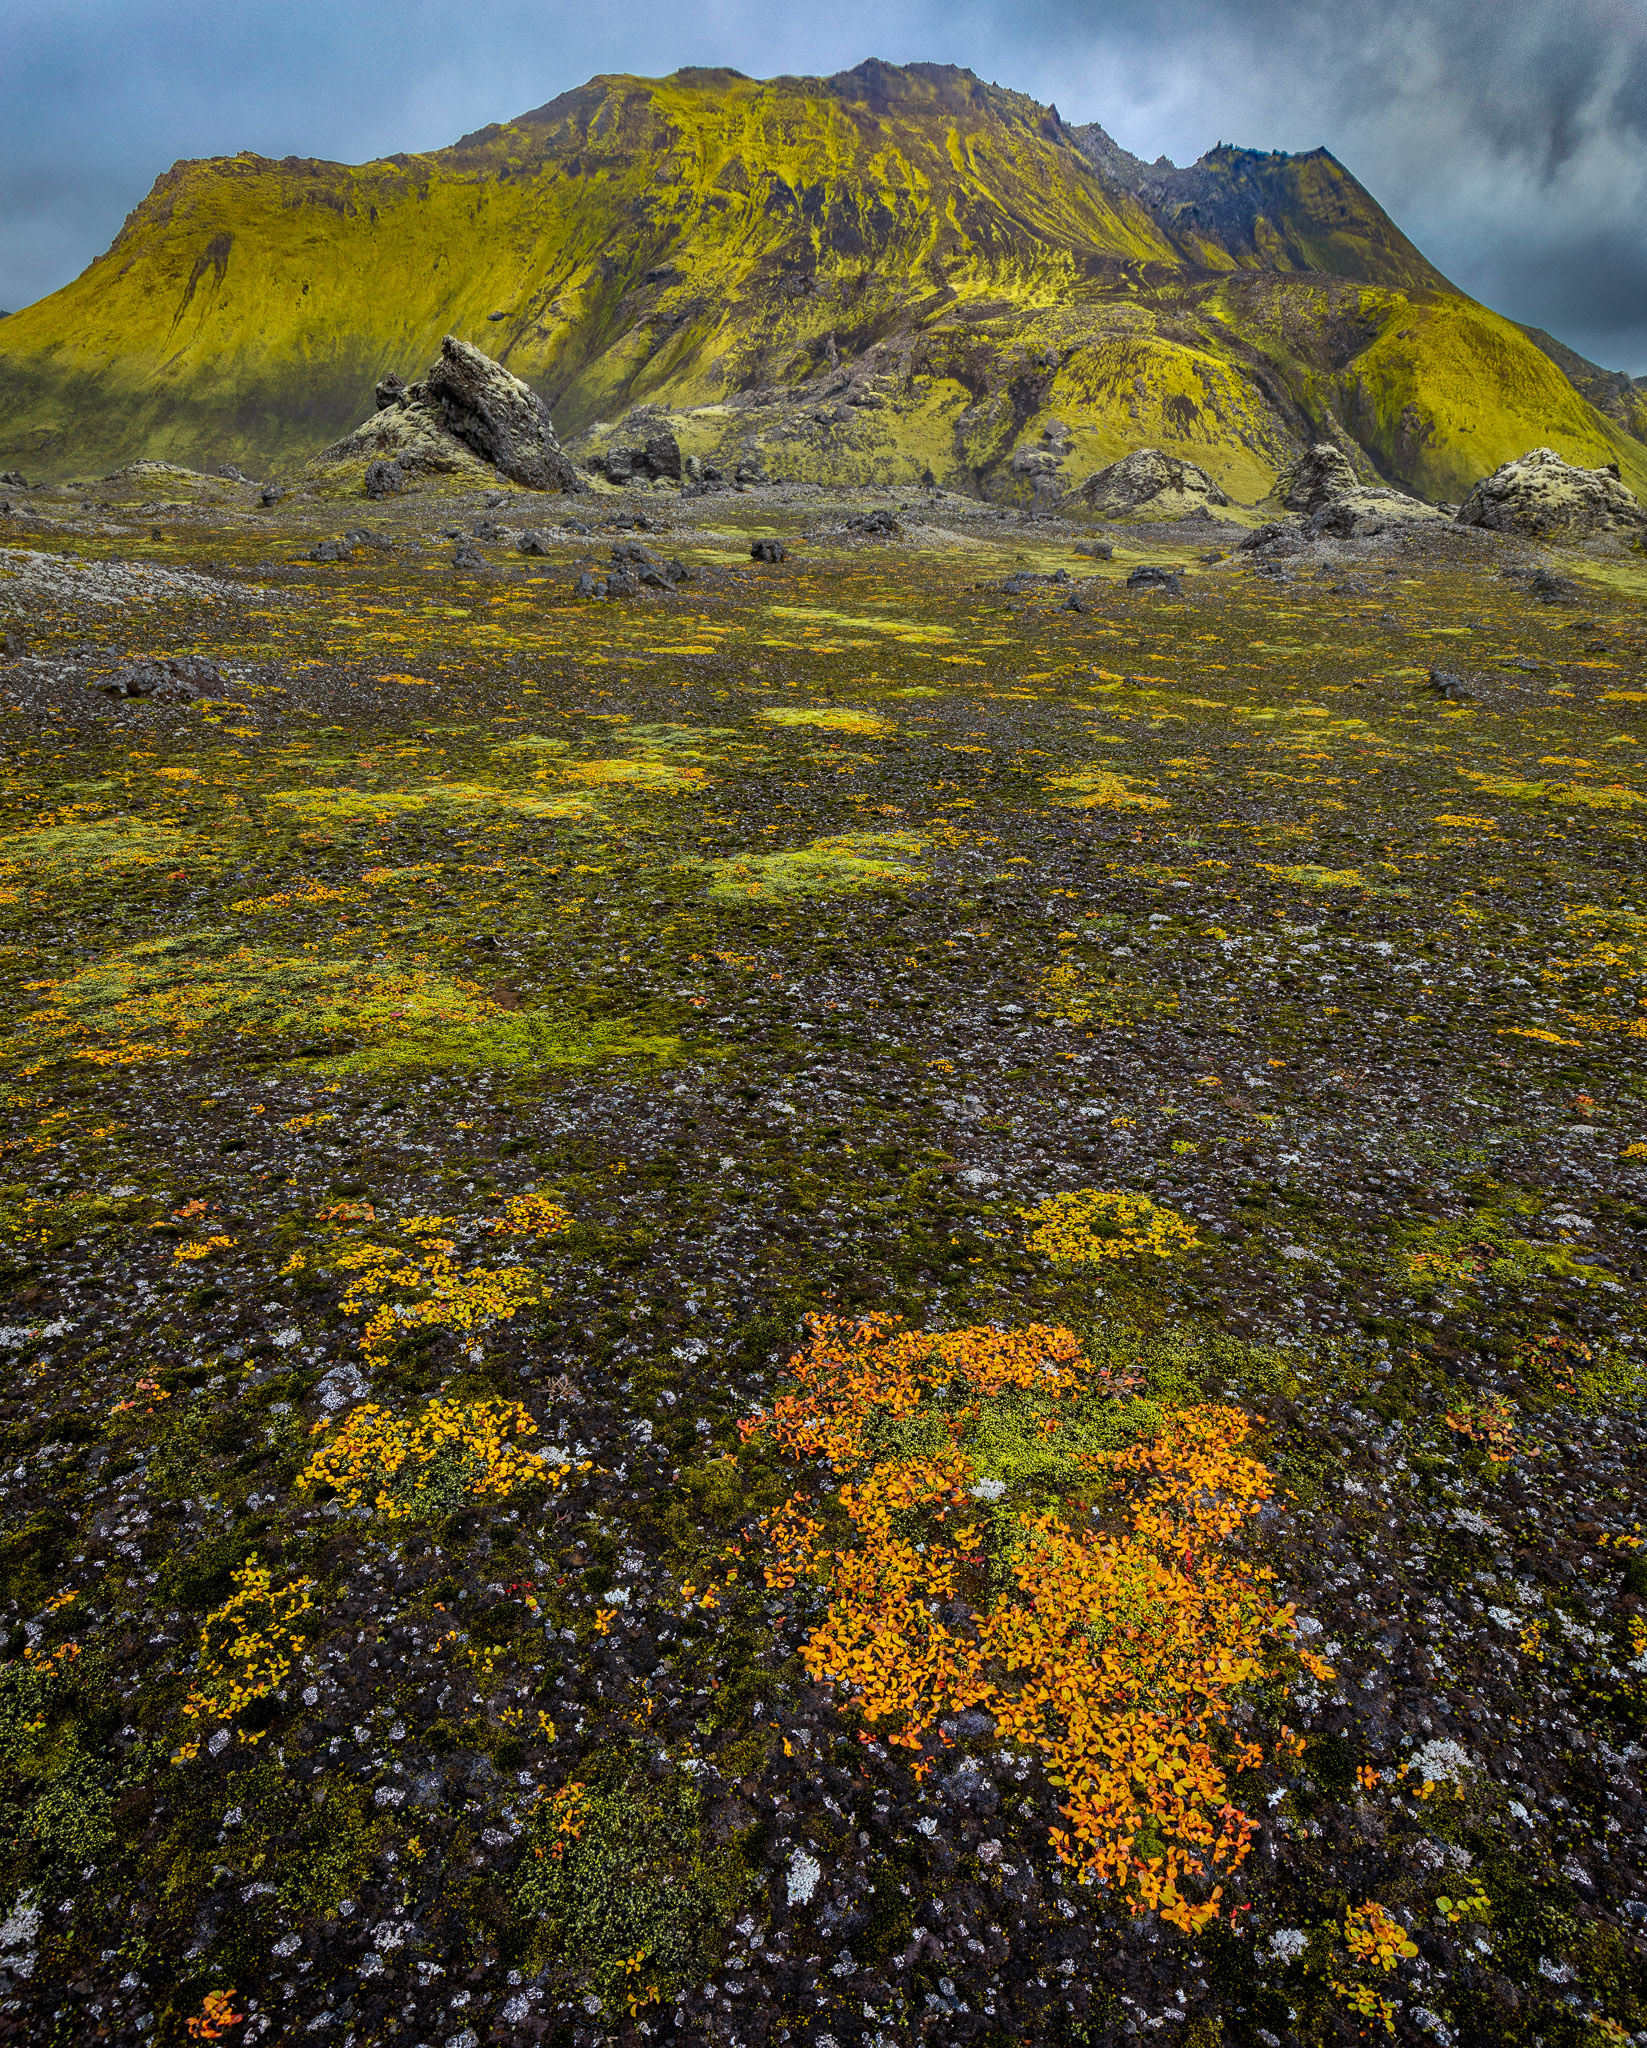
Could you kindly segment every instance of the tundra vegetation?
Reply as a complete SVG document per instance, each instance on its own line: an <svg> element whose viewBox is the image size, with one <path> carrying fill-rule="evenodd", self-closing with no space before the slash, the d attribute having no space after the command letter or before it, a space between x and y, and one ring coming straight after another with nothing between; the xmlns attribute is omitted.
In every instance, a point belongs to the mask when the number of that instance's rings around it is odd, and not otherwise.
<svg viewBox="0 0 1647 2048"><path fill-rule="evenodd" d="M1647 1227L1647 884L1641 875L1647 576L1626 552L1566 554L1444 521L1221 553L1240 528L1031 520L945 493L595 491L556 505L455 480L372 506L153 471L36 493L0 534L0 980L5 1051L0 1306L0 2038L22 2042L981 2043L1114 2042L1173 2023L1182 2042L1618 2043L1647 2029L1642 1231ZM575 579L641 539L684 568L620 598L578 599Z"/></svg>

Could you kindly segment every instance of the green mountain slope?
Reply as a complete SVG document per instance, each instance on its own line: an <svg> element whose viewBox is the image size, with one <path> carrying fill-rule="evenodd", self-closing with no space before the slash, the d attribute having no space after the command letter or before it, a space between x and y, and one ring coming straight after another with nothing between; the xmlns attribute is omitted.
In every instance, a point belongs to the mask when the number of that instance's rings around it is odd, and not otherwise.
<svg viewBox="0 0 1647 2048"><path fill-rule="evenodd" d="M442 151L354 166L246 155L174 166L129 218L112 247L67 288L0 322L0 464L35 473L110 467L138 456L259 468L295 465L366 416L379 375L418 376L448 331L470 339L534 384L568 438L641 404L664 408L691 444L825 481L936 479L1009 496L1047 489L1147 441L1192 458L1251 500L1304 440L1330 432L1364 469L1452 499L1488 468L1540 441L1586 463L1612 460L1647 484L1647 452L1516 328L1454 292L1334 159L1220 150L1184 172L1145 166L1031 100L948 67L869 64L831 79L751 80L727 71L685 71L663 80L608 76Z"/></svg>

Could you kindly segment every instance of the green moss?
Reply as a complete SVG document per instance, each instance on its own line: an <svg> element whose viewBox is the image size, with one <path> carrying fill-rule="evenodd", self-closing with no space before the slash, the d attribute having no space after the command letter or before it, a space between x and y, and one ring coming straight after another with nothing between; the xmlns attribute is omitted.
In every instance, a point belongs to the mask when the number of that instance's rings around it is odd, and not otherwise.
<svg viewBox="0 0 1647 2048"><path fill-rule="evenodd" d="M590 1988L610 2011L619 2011L633 1998L643 2005L671 1995L707 1970L724 1940L724 1931L753 1877L736 1843L718 1848L704 1831L701 1798L688 1774L674 1766L650 1776L635 1756L625 1753L598 1758L572 1823L575 1835L554 1825L550 1804L539 1805L515 1887L519 1909L539 1925L541 1946L575 1986Z"/></svg>
<svg viewBox="0 0 1647 2048"><path fill-rule="evenodd" d="M926 842L910 833L853 833L836 838L815 840L802 847L770 854L730 857L705 863L710 879L707 893L717 901L748 903L911 886L926 881L927 873L911 864L911 857L920 853Z"/></svg>
<svg viewBox="0 0 1647 2048"><path fill-rule="evenodd" d="M89 1759L79 1758L31 1804L25 1825L27 1833L47 1855L73 1865L98 1857L115 1839L112 1798L102 1771Z"/></svg>
<svg viewBox="0 0 1647 2048"><path fill-rule="evenodd" d="M618 1061L665 1065L677 1056L681 1045L677 1035L640 1030L617 1020L589 1019L574 1022L525 1011L494 1014L472 1025L384 1039L379 1044L319 1063L325 1071L345 1073L391 1072L399 1070L575 1068Z"/></svg>

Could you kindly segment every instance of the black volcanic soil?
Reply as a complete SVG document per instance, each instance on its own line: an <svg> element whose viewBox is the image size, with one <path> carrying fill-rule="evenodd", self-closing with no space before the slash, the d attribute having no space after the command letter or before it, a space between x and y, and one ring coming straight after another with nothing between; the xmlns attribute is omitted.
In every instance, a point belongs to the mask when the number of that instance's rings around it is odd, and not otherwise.
<svg viewBox="0 0 1647 2048"><path fill-rule="evenodd" d="M1647 2037L1642 1233L1647 1227L1647 885L1641 866L1647 572L1619 557L1564 560L1450 528L1263 559L1215 528L1111 529L1112 565L1073 552L1092 533L948 499L770 491L352 504L172 482L12 493L0 527L4 1091L0 1307L0 2038L26 2042L777 2043L1511 2041L1533 2048ZM737 1426L771 1401L816 1314L886 1314L928 1331L1052 1322L1138 1359L1160 1414L1227 1402L1250 1414L1271 1497L1236 1540L1334 1675L1278 1671L1243 1688L1236 1722L1266 1759L1234 1781L1254 1838L1194 1936L1057 1861L1060 1787L984 1713L951 1714L913 1750L802 1661L833 1586L768 1587L766 1516L834 1479ZM392 1425L511 1414L547 1463L493 1484L478 1436L455 1438L394 1495L318 1481L312 1459L373 1407ZM1057 1267L1032 1247L1022 1211L1080 1188L1142 1192L1192 1226L1190 1250ZM689 573L608 601L572 595L636 542ZM141 697L105 693L135 663L214 663ZM1179 590L1127 589L1140 562L1185 567ZM1386 1958L1357 1943L1374 1904L1398 1931ZM879 506L901 530L865 539L845 519ZM527 1193L569 1221L528 1228Z"/></svg>

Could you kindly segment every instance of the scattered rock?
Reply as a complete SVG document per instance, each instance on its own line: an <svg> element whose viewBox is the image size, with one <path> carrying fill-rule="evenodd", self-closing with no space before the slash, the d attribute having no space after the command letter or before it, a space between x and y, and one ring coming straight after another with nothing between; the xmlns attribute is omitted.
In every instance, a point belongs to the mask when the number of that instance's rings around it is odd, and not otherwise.
<svg viewBox="0 0 1647 2048"><path fill-rule="evenodd" d="M1091 541L1076 544L1073 551L1096 560L1108 561L1113 559L1115 545L1107 541Z"/></svg>
<svg viewBox="0 0 1647 2048"><path fill-rule="evenodd" d="M237 467L230 464L225 464L218 467L213 473L217 478L242 483L250 483L254 481Z"/></svg>
<svg viewBox="0 0 1647 2048"><path fill-rule="evenodd" d="M1476 484L1458 511L1457 523L1536 539L1571 542L1610 536L1637 547L1647 543L1647 510L1622 482L1616 464L1588 470L1568 463L1548 447L1539 447L1506 464Z"/></svg>
<svg viewBox="0 0 1647 2048"><path fill-rule="evenodd" d="M1036 587L1069 585L1070 579L1068 572L1063 570L1045 574L1025 570L1016 572L1004 580L998 587L1005 593L1018 594Z"/></svg>
<svg viewBox="0 0 1647 2048"><path fill-rule="evenodd" d="M1126 580L1126 588L1139 590L1162 589L1176 595L1182 595L1182 584L1177 571L1155 565L1141 564L1130 571Z"/></svg>
<svg viewBox="0 0 1647 2048"><path fill-rule="evenodd" d="M405 398L408 388L404 380L397 373L389 372L375 385L374 398L377 411L385 410L399 403Z"/></svg>
<svg viewBox="0 0 1647 2048"><path fill-rule="evenodd" d="M649 587L668 589L689 578L690 572L677 560L665 561L642 543L621 543L611 550L612 559L621 574L634 577L638 582Z"/></svg>
<svg viewBox="0 0 1647 2048"><path fill-rule="evenodd" d="M423 388L441 406L446 429L510 480L529 488L565 490L576 487L575 470L560 450L546 406L523 381L470 344L450 335L443 340L441 356L426 375Z"/></svg>
<svg viewBox="0 0 1647 2048"><path fill-rule="evenodd" d="M867 513L849 516L845 523L846 530L865 536L894 538L901 537L903 529L896 515L886 508Z"/></svg>
<svg viewBox="0 0 1647 2048"><path fill-rule="evenodd" d="M1212 516L1211 508L1228 506L1232 501L1209 474L1197 466L1153 448L1141 448L1092 474L1071 494L1072 499L1104 518L1171 521L1193 516Z"/></svg>
<svg viewBox="0 0 1647 2048"><path fill-rule="evenodd" d="M675 434L665 427L649 433L643 441L632 445L608 447L605 452L588 458L590 466L604 473L608 481L621 487L637 479L681 482L685 465Z"/></svg>
<svg viewBox="0 0 1647 2048"><path fill-rule="evenodd" d="M261 504L266 507L277 503L287 495L286 487L281 485L265 485L261 492Z"/></svg>
<svg viewBox="0 0 1647 2048"><path fill-rule="evenodd" d="M14 627L0 633L0 653L9 658L17 658L25 653L27 644L24 636L20 629Z"/></svg>
<svg viewBox="0 0 1647 2048"><path fill-rule="evenodd" d="M1247 533L1236 544L1237 550L1250 552L1262 549L1286 553L1297 552L1304 544L1295 521L1269 521Z"/></svg>
<svg viewBox="0 0 1647 2048"><path fill-rule="evenodd" d="M533 529L521 533L517 542L518 552L525 556L542 557L549 555L549 549L541 534Z"/></svg>
<svg viewBox="0 0 1647 2048"><path fill-rule="evenodd" d="M644 451L647 466L654 476L679 482L682 472L682 457L678 442L672 432L662 430L648 437Z"/></svg>
<svg viewBox="0 0 1647 2048"><path fill-rule="evenodd" d="M348 559L349 549L345 544L331 539L316 544L303 558L318 563L334 563Z"/></svg>
<svg viewBox="0 0 1647 2048"><path fill-rule="evenodd" d="M379 459L368 464L364 481L365 494L371 499L378 500L403 493L407 487L409 476L398 460Z"/></svg>
<svg viewBox="0 0 1647 2048"><path fill-rule="evenodd" d="M486 571L490 566L484 555L468 541L461 541L453 552L452 568L468 571Z"/></svg>
<svg viewBox="0 0 1647 2048"><path fill-rule="evenodd" d="M578 573L573 586L573 596L582 599L591 599L605 596L605 579L599 579L586 567Z"/></svg>
<svg viewBox="0 0 1647 2048"><path fill-rule="evenodd" d="M1465 678L1451 671L1433 668L1429 672L1426 688L1431 695L1456 703L1466 703L1472 701L1472 694L1467 687Z"/></svg>
<svg viewBox="0 0 1647 2048"><path fill-rule="evenodd" d="M1575 600L1582 594L1581 587L1575 580L1541 568L1534 574L1530 586L1530 594L1539 602L1569 602Z"/></svg>
<svg viewBox="0 0 1647 2048"><path fill-rule="evenodd" d="M143 699L163 703L193 702L203 691L224 686L227 679L218 665L202 657L180 657L162 661L146 661L130 664L91 685L102 694L117 699Z"/></svg>
<svg viewBox="0 0 1647 2048"><path fill-rule="evenodd" d="M14 470L0 471L0 486L8 486L20 488L27 488L25 477L21 472Z"/></svg>
<svg viewBox="0 0 1647 2048"><path fill-rule="evenodd" d="M790 559L788 549L782 541L774 538L763 538L753 542L750 549L751 560L775 564L784 562Z"/></svg>

